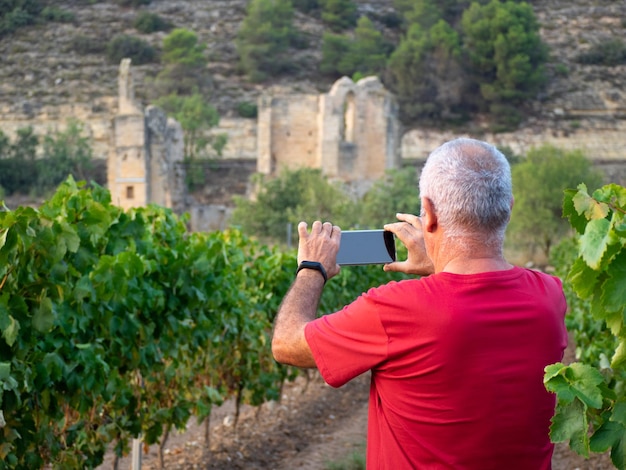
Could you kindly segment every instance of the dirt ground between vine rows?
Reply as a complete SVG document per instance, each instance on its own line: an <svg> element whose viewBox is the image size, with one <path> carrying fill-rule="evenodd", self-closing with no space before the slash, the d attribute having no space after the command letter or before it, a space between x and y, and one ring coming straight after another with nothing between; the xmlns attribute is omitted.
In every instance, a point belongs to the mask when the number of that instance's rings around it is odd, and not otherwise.
<svg viewBox="0 0 626 470"><path fill-rule="evenodd" d="M233 402L228 402L213 411L211 419L210 452L205 452L204 427L192 419L186 431L174 431L166 443L164 455L164 468L176 470L210 469L258 470L262 469L283 470L299 469L308 470L325 470L329 462L343 461L355 452L363 452L366 440L368 390L369 386L369 374L365 374L339 389L334 389L325 384L317 372L309 371L309 380L304 376L285 386L281 402L264 404L261 408L243 407L237 427L233 427L234 407ZM557 444L553 459L553 470L608 470L613 468L607 455L593 455L587 460L573 453L566 444ZM157 446L150 446L142 456L142 469L155 470L159 468ZM122 470L131 469L131 457L126 457L120 460L118 468ZM112 456L108 455L100 470L113 469ZM565 360L571 359L571 349L568 349Z"/></svg>

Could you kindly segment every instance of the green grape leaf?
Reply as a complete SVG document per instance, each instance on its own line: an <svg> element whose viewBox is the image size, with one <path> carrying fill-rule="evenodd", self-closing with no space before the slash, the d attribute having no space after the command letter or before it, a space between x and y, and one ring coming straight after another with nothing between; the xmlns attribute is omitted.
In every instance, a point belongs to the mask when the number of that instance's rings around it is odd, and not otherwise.
<svg viewBox="0 0 626 470"><path fill-rule="evenodd" d="M614 421L620 423L626 431L626 401L622 400L618 401L613 405L613 410L609 421Z"/></svg>
<svg viewBox="0 0 626 470"><path fill-rule="evenodd" d="M602 218L592 220L588 223L580 242L580 253L587 264L593 269L599 270L602 258L606 250L610 238L609 234L611 225L607 219Z"/></svg>
<svg viewBox="0 0 626 470"><path fill-rule="evenodd" d="M578 296L583 299L589 298L594 293L599 272L591 269L585 261L581 258L577 258L570 269L568 275L568 279Z"/></svg>
<svg viewBox="0 0 626 470"><path fill-rule="evenodd" d="M611 368L618 368L622 364L623 364L626 359L626 345L623 339L619 343L611 360Z"/></svg>
<svg viewBox="0 0 626 470"><path fill-rule="evenodd" d="M546 389L556 393L560 402L570 403L574 397L579 399L586 407L590 407L598 409L602 406L602 392L599 386L604 382L604 378L598 370L588 365L580 363L574 363L568 366L558 363L545 367L544 382Z"/></svg>
<svg viewBox="0 0 626 470"><path fill-rule="evenodd" d="M588 220L584 215L584 213L579 213L576 208L573 200L578 193L578 191L573 189L569 189L564 191L565 194L563 202L563 217L568 218L572 227L580 234L583 234Z"/></svg>
<svg viewBox="0 0 626 470"><path fill-rule="evenodd" d="M45 297L41 299L39 306L35 311L32 320L33 327L38 331L43 333L49 332L53 325L55 317L54 312L52 301L49 297Z"/></svg>
<svg viewBox="0 0 626 470"><path fill-rule="evenodd" d="M620 422L609 420L607 420L594 432L590 439L590 449L594 452L605 452L623 437L626 430Z"/></svg>
<svg viewBox="0 0 626 470"><path fill-rule="evenodd" d="M626 250L622 250L619 255L615 257L613 261L607 269L608 277L602 285L602 302L607 310L613 312L617 312L622 310L626 304Z"/></svg>
<svg viewBox="0 0 626 470"><path fill-rule="evenodd" d="M0 381L4 381L7 380L10 376L11 367L11 363L9 362L0 362Z"/></svg>
<svg viewBox="0 0 626 470"><path fill-rule="evenodd" d="M17 339L20 328L20 324L10 315L5 312L0 311L0 328L2 331L2 336L6 342L8 346L13 346L13 345Z"/></svg>
<svg viewBox="0 0 626 470"><path fill-rule="evenodd" d="M568 441L572 450L585 457L589 456L588 420L586 414L586 408L582 402L576 400L564 406L559 406L551 421L550 431L550 435L552 442L563 442Z"/></svg>

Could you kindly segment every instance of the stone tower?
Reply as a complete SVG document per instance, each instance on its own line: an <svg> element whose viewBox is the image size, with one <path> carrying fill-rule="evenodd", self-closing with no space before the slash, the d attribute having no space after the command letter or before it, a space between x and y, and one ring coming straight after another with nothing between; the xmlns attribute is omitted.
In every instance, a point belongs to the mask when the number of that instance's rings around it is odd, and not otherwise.
<svg viewBox="0 0 626 470"><path fill-rule="evenodd" d="M343 77L334 84L329 93L320 95L263 96L259 102L257 171L266 174L274 174L285 168L311 167L320 168L326 176L350 182L381 178L387 169L400 167L400 127L397 115L397 106L393 97L383 86L378 77L367 77L355 83L347 77Z"/></svg>
<svg viewBox="0 0 626 470"><path fill-rule="evenodd" d="M144 206L151 203L173 208L182 203L184 184L179 184L181 168L177 163L183 160L183 134L180 124L173 119L169 119L161 109L150 105L144 111L134 100L134 86L130 59L123 59L120 64L119 79L118 113L113 119L113 144L108 161L108 186L113 203L125 209Z"/></svg>

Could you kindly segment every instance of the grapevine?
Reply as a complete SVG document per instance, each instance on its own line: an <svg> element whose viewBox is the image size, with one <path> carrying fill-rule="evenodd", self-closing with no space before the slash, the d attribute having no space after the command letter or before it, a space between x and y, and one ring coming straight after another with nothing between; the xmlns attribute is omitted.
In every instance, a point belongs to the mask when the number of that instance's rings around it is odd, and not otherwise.
<svg viewBox="0 0 626 470"><path fill-rule="evenodd" d="M610 449L611 459L617 469L626 469L626 332L624 315L626 306L626 188L612 184L603 187L589 195L585 185L581 185L575 190L566 190L563 211L578 234L577 243L578 254L570 268L566 280L578 297L570 306L570 317L574 319L571 326L582 328L577 334L587 351L579 350L579 355L588 362L577 362L567 365L560 363L547 366L544 381L547 389L557 394L558 402L550 431L553 442L569 442L570 448L587 458L590 452L604 452Z"/></svg>
<svg viewBox="0 0 626 470"><path fill-rule="evenodd" d="M163 443L172 428L183 428L190 418L207 419L213 407L230 398L255 405L279 398L283 381L293 379L299 371L277 364L271 356L270 339L273 317L293 279L296 266L295 252L262 245L235 230L209 233L187 232L186 217L178 217L170 210L155 205L126 211L112 204L109 191L99 186L89 187L70 178L38 209L24 207L0 212L0 469L29 468L90 469L102 463L105 451L112 445L117 456L128 454L130 439L141 436L146 444ZM328 284L322 300L322 310L327 313L335 310L364 290L390 278L378 267L360 270L345 270Z"/></svg>

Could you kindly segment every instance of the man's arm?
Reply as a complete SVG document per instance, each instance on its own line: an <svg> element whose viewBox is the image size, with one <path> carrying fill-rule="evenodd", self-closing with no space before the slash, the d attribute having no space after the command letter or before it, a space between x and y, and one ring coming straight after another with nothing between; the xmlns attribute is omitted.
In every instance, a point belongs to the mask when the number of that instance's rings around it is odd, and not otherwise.
<svg viewBox="0 0 626 470"><path fill-rule="evenodd" d="M275 321L272 342L272 352L276 361L299 367L312 368L316 366L311 350L306 340L304 332L306 324L315 319L325 280L322 273L313 269L302 269L298 273L294 282L280 305ZM331 224L317 221L312 224L311 233L307 232L307 223L301 222L298 226L299 237L298 264L304 261L312 261L321 263L329 279L338 274L340 268L336 263L336 256L339 246L341 234L341 229Z"/></svg>

